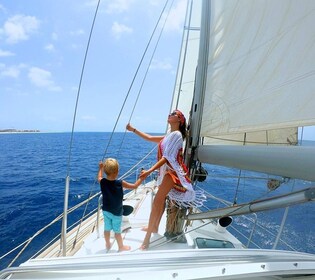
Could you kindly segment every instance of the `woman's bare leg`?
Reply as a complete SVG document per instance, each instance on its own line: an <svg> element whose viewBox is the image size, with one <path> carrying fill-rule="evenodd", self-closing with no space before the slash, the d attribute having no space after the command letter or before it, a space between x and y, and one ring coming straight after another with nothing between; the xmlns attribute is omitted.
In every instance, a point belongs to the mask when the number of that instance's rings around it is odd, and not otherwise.
<svg viewBox="0 0 315 280"><path fill-rule="evenodd" d="M164 202L163 211L160 212L160 216L158 217L157 218L153 227L152 228L152 233L157 233L158 231L161 218L162 218L165 207L165 200ZM143 227L142 228L143 231L148 231L148 226L145 226ZM152 209L153 211L153 206Z"/></svg>
<svg viewBox="0 0 315 280"><path fill-rule="evenodd" d="M158 230L159 224L164 211L166 197L169 192L173 186L174 184L171 178L168 174L166 174L156 194L153 202L152 209L150 214L149 223L146 235L142 244L141 249L147 249L149 246L149 244L152 232L157 232Z"/></svg>

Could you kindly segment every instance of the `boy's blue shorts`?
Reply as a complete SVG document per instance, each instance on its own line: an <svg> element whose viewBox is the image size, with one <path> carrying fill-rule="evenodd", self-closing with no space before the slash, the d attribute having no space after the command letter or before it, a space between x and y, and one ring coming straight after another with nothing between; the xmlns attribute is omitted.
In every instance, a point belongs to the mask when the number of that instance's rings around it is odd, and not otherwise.
<svg viewBox="0 0 315 280"><path fill-rule="evenodd" d="M116 233L121 233L122 216L118 216L114 215L111 213L107 211L103 211L104 223L104 231L109 231L113 230L115 234Z"/></svg>

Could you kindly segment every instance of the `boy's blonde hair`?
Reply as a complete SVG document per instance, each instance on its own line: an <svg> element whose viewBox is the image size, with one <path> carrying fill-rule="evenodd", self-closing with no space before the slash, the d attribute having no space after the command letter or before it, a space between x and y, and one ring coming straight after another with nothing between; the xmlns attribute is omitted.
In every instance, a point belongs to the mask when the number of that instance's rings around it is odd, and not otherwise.
<svg viewBox="0 0 315 280"><path fill-rule="evenodd" d="M104 163L104 168L103 166L104 171L107 176L115 174L117 174L119 169L119 165L117 160L112 158L108 158Z"/></svg>

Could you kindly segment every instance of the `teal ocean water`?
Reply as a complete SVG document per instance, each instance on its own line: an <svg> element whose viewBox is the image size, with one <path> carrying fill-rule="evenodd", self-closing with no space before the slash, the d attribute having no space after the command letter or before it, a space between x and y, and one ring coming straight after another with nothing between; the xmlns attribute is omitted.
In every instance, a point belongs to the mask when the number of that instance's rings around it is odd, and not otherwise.
<svg viewBox="0 0 315 280"><path fill-rule="evenodd" d="M95 181L98 168L98 162L104 157L116 157L120 164L120 175L124 174L150 151L156 146L141 139L130 133L115 133L109 146L110 133L85 133L81 132L74 134L70 165L68 164L69 154L70 133L38 133L0 134L0 256L11 250L27 239L62 213L63 205L65 179L69 166L70 182L69 207L74 205L86 199L90 194L99 192L99 186ZM252 172L241 172L241 180L237 179L240 171L208 165L209 176L205 182L199 183L198 187L210 192L223 199L240 203L270 196L266 187L266 178ZM282 237L297 250L315 253L315 202L307 205L291 207ZM24 252L18 263L24 261L33 255L61 230L61 224L57 223L49 230L45 231L41 237L34 239L32 247ZM271 232L275 232L280 226L283 209L259 213L260 224L265 227ZM294 180L285 184L274 193L279 194L315 185L308 182ZM255 242L260 243L267 248L271 248L275 238L271 238L268 232L259 231L254 237ZM248 235L251 229L246 226L240 218L235 217L233 223L243 226L243 233ZM156 150L144 161L141 166L155 162L156 158ZM209 199L205 204L205 208L217 208L220 204ZM69 217L69 225L82 215L83 209ZM0 270L8 265L10 255L0 261ZM137 177L133 174L125 180L132 181ZM87 212L95 208L96 204L90 204ZM278 244L280 248L287 249L285 243ZM242 240L242 234L234 233ZM231 170L234 177L229 177ZM257 177L251 180L246 177ZM107 146L107 155L104 154Z"/></svg>

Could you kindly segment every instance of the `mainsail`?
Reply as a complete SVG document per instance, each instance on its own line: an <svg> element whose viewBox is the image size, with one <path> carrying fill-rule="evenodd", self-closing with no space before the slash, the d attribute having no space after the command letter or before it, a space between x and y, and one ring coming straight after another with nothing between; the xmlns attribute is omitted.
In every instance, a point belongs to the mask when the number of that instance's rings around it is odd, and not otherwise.
<svg viewBox="0 0 315 280"><path fill-rule="evenodd" d="M315 91L314 77L315 73L314 63L315 59L315 2L311 0L303 0L303 6L299 0L259 1L214 0L204 2L202 9L202 25L200 36L199 54L193 104L190 108L192 121L191 126L191 147L197 151L192 156L196 160L239 168L269 173L286 177L315 180L315 175L309 176L309 170L315 166L315 148L291 147L298 143L298 127L315 125L315 99L313 95ZM265 168L268 162L261 163L254 159L265 153L266 157L273 155L271 168ZM247 147L233 147L229 154L221 145L242 145ZM201 143L211 148L199 148ZM286 154L290 155L291 164L287 164L288 158ZM220 157L224 158L224 163L217 161ZM242 156L241 162L235 155ZM270 149L277 144L277 149Z"/></svg>
<svg viewBox="0 0 315 280"><path fill-rule="evenodd" d="M178 69L174 92L173 97L172 105L172 109L180 108L186 117L188 116L191 109L191 105L194 92L195 80L198 59L199 49L200 32L201 12L201 6L202 1L191 1L193 0L187 2L187 10L186 19L185 19L183 36Z"/></svg>
<svg viewBox="0 0 315 280"><path fill-rule="evenodd" d="M303 6L299 0L289 1L285 0L275 1L226 1L211 1L211 14L208 65L206 76L206 87L201 128L201 137L219 136L228 134L243 133L297 127L315 124L315 100L313 96L315 89L314 79L315 71L314 65L315 57L314 26L315 22L314 15L315 3L311 0L303 0Z"/></svg>

